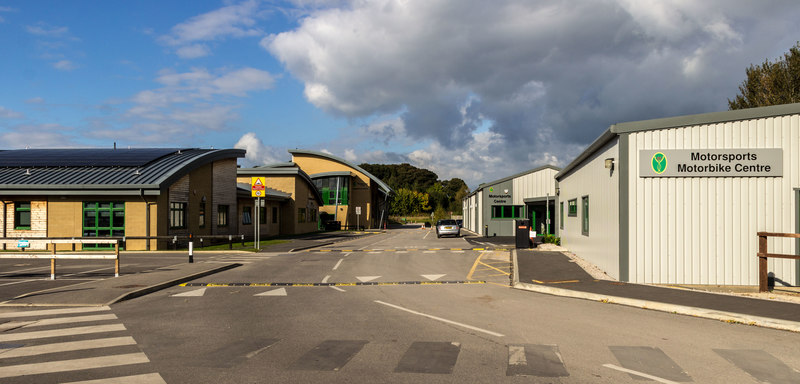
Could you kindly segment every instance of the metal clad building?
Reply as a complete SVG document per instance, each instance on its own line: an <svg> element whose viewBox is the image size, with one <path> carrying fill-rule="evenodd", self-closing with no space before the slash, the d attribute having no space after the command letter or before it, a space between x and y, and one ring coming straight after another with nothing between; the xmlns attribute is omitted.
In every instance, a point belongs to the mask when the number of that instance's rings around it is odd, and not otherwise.
<svg viewBox="0 0 800 384"><path fill-rule="evenodd" d="M758 231L797 233L800 226L798 211L800 199L800 103L777 106L623 123L612 126L582 154L556 176L566 210L561 242L573 252L599 266L612 276L624 281L643 283L757 285ZM775 275L776 284L800 284L800 265L797 261L769 258L769 271ZM797 254L798 248L794 239L769 238L769 253ZM569 212L569 201L575 201L575 212Z"/></svg>
<svg viewBox="0 0 800 384"><path fill-rule="evenodd" d="M495 236L514 236L514 219L533 219L536 230L540 231L541 224L546 226L547 210L545 205L549 202L549 215L551 219L550 232L555 234L557 226L555 218L556 192L554 175L560 170L552 165L547 165L487 183L483 183L463 200L464 226L468 229L482 235Z"/></svg>

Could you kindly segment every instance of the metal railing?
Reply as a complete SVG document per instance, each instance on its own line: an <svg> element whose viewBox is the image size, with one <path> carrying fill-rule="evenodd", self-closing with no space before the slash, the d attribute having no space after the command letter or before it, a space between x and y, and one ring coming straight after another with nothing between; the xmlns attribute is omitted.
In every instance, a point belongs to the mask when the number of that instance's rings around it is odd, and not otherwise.
<svg viewBox="0 0 800 384"><path fill-rule="evenodd" d="M119 241L115 239L102 239L94 238L86 240L82 239L57 239L49 238L45 239L39 238L15 239L4 238L0 240L0 244L15 243L19 245L25 244L27 247L21 247L21 252L4 253L0 253L0 259L51 259L51 280L56 280L56 259L62 259L89 260L115 260L115 277L119 277L120 271L119 246ZM94 252L88 253L79 253L57 254L57 244L69 244L70 242L73 246L77 243L83 244L87 243L96 244L114 244L114 253L109 253ZM52 245L51 253L39 252L40 253L26 252L25 248L37 243L45 245L45 251L49 250L49 245Z"/></svg>
<svg viewBox="0 0 800 384"><path fill-rule="evenodd" d="M769 290L768 283L768 267L767 258L776 258L800 260L800 255L779 254L769 253L767 238L770 237L795 238L800 238L800 234L788 233L757 232L759 240L759 249L757 255L759 259L759 292L766 292Z"/></svg>

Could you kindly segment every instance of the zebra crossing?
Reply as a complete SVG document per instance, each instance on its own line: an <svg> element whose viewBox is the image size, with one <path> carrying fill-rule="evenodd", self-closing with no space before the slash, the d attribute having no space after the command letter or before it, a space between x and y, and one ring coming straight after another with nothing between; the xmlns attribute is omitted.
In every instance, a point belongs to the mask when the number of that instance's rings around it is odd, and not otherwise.
<svg viewBox="0 0 800 384"><path fill-rule="evenodd" d="M37 383L67 383L62 376L67 372L78 373L79 377L90 379L72 383L138 383L147 384L166 383L159 374L150 372L148 365L150 361L131 336L126 334L127 329L107 307L80 307L74 308L0 312L0 381L5 383L34 377ZM125 375L120 376L119 371L125 371Z"/></svg>

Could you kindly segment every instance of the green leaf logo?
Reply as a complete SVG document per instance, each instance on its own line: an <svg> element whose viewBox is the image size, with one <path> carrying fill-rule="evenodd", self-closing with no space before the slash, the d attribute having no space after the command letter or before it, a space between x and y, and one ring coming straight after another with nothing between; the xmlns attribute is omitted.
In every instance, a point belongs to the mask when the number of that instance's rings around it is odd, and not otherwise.
<svg viewBox="0 0 800 384"><path fill-rule="evenodd" d="M495 191L494 190L493 187L490 187L489 190L491 192Z"/></svg>
<svg viewBox="0 0 800 384"><path fill-rule="evenodd" d="M666 171L667 167L667 157L663 153L658 152L653 155L651 162L652 170L657 174L661 174Z"/></svg>

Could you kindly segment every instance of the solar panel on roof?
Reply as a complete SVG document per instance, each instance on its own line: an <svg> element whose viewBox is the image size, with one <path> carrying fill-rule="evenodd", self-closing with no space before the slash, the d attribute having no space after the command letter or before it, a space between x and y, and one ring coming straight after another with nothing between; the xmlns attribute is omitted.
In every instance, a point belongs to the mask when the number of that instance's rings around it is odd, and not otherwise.
<svg viewBox="0 0 800 384"><path fill-rule="evenodd" d="M48 167L71 166L119 166L132 167L143 166L164 156L177 152L182 149L170 148L145 148L123 149L32 149L0 151L0 167Z"/></svg>

